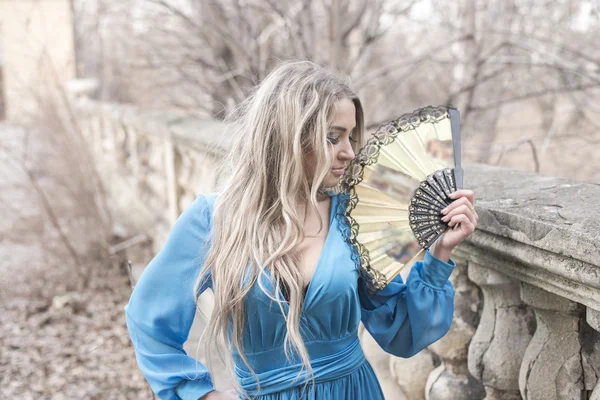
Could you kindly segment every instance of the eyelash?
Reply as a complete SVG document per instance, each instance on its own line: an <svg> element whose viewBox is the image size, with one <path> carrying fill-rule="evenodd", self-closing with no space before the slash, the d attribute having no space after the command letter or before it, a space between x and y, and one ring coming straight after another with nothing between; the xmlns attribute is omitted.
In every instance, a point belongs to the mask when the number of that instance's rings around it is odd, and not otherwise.
<svg viewBox="0 0 600 400"><path fill-rule="evenodd" d="M327 139L329 143L330 143L334 145L338 144L339 140L340 139L334 138L330 138L329 136ZM351 142L355 143L358 141L351 136L350 135L349 139Z"/></svg>

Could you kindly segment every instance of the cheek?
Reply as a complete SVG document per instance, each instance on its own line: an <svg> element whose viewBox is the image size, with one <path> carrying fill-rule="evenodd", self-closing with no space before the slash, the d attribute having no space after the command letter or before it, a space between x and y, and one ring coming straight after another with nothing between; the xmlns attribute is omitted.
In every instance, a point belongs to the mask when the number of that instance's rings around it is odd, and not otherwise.
<svg viewBox="0 0 600 400"><path fill-rule="evenodd" d="M332 164L337 158L338 154L340 151L339 146L340 148L339 143L337 146L331 145L328 147L328 151Z"/></svg>
<svg viewBox="0 0 600 400"><path fill-rule="evenodd" d="M334 160L334 161L338 159L339 155L342 151L341 145L340 145L331 152L332 160Z"/></svg>
<svg viewBox="0 0 600 400"><path fill-rule="evenodd" d="M307 172L309 178L312 179L316 175L317 171L316 172L318 162L317 155L313 152L309 152L311 153L306 154L304 158L305 168ZM339 151L337 150L335 146L329 145L327 151L329 154L332 163L334 163ZM328 174L325 178L331 180L331 178Z"/></svg>

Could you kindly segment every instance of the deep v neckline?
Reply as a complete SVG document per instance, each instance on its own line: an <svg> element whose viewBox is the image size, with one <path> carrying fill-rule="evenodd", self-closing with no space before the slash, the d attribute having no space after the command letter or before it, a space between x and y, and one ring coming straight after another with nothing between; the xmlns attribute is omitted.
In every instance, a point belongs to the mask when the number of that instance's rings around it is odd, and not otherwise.
<svg viewBox="0 0 600 400"><path fill-rule="evenodd" d="M304 293L302 311L304 313L313 286L313 282L317 276L317 274L321 268L325 256L328 243L332 235L333 225L335 213L335 202L336 196L331 196L330 210L328 232L319 255L319 257L311 278L308 283L304 289ZM285 297L282 291L279 287L278 294L283 301L288 308L289 306L289 301Z"/></svg>

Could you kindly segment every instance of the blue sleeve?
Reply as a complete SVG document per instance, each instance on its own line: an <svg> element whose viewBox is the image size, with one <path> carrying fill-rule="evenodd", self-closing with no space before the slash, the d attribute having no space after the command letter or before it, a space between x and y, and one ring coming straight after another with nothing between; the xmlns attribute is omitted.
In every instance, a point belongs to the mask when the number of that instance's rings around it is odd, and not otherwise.
<svg viewBox="0 0 600 400"><path fill-rule="evenodd" d="M359 296L361 304L362 320L363 324L384 351L400 357L410 357L416 354L426 347L443 337L449 329L452 321L454 309L454 291L451 283L448 279L456 264L451 259L448 264L436 258L427 251L423 261L416 262L409 274L406 285L399 274L382 290L373 295L368 294L363 280L359 279Z"/></svg>
<svg viewBox="0 0 600 400"><path fill-rule="evenodd" d="M179 217L170 233L166 243L145 269L135 287L128 303L125 307L127 324L134 348L138 365L154 392L162 399L198 399L214 389L210 374L203 364L186 354L182 346L187 339L196 312L195 297L193 292L195 283L205 259L211 222L211 211L206 197L200 195ZM200 288L200 292L211 286L210 279Z"/></svg>

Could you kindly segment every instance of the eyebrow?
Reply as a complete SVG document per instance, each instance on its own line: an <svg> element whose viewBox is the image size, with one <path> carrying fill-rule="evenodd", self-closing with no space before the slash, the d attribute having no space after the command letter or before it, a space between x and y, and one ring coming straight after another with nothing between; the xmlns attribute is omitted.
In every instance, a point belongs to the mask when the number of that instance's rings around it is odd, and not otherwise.
<svg viewBox="0 0 600 400"><path fill-rule="evenodd" d="M334 126L329 129L334 130L341 131L343 133L347 131L347 129L343 127L339 126ZM353 131L357 128L356 127L352 129L354 130Z"/></svg>

